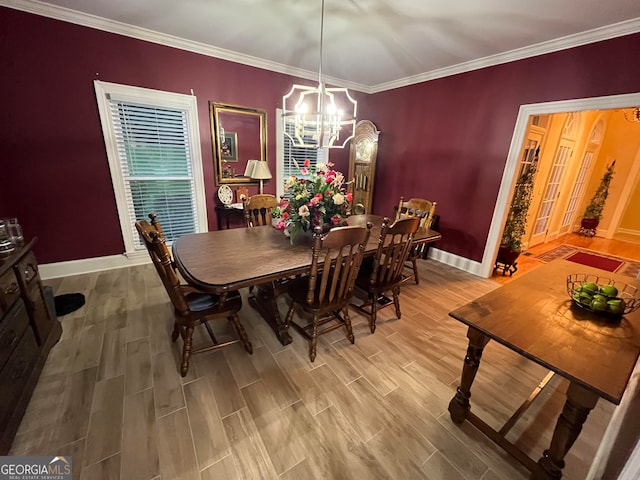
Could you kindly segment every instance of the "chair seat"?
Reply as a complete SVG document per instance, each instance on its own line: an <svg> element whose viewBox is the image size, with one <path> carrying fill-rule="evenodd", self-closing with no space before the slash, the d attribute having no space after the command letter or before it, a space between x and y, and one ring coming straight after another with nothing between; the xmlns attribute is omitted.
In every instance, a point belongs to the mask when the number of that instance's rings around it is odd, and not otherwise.
<svg viewBox="0 0 640 480"><path fill-rule="evenodd" d="M307 303L308 288L309 278L305 276L291 280L287 285L287 292L295 303L297 303L302 307L304 311L312 313L317 312L321 313L326 312L331 312L343 308L344 306L350 300L342 298L337 298L332 301L330 301L326 298L321 301L318 300L320 288L319 284L316 286L314 298L311 304Z"/></svg>
<svg viewBox="0 0 640 480"><path fill-rule="evenodd" d="M389 282L371 284L371 275L373 268L373 263L374 259L372 257L363 258L362 264L356 279L356 286L366 291L369 291L373 293L382 293L391 290L397 283L395 279Z"/></svg>
<svg viewBox="0 0 640 480"><path fill-rule="evenodd" d="M207 314L208 313L219 313L223 311L228 311L239 310L242 305L242 299L238 291L233 291L228 294L226 302L220 305L220 297L216 295L198 292L189 292L185 294L185 301L186 299L190 311ZM207 310L211 310L211 312L206 312Z"/></svg>

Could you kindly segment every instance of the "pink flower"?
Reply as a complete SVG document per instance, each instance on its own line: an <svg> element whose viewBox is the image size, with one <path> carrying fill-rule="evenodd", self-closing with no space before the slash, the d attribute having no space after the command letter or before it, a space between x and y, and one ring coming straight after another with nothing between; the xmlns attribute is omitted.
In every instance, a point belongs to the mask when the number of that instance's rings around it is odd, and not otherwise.
<svg viewBox="0 0 640 480"><path fill-rule="evenodd" d="M331 221L333 225L337 225L341 223L341 218L339 216L335 215L332 218L331 216Z"/></svg>
<svg viewBox="0 0 640 480"><path fill-rule="evenodd" d="M300 173L303 175L307 175L308 173L308 169L306 167L302 167L304 168L300 169Z"/></svg>
<svg viewBox="0 0 640 480"><path fill-rule="evenodd" d="M352 192L347 192L346 197L347 201L350 202L352 201L353 197Z"/></svg>
<svg viewBox="0 0 640 480"><path fill-rule="evenodd" d="M313 206L317 205L320 200L316 197L318 196L314 196L310 201L309 203L312 207Z"/></svg>
<svg viewBox="0 0 640 480"><path fill-rule="evenodd" d="M280 220L276 225L276 227L275 227L277 230L284 231L286 227L284 220Z"/></svg>

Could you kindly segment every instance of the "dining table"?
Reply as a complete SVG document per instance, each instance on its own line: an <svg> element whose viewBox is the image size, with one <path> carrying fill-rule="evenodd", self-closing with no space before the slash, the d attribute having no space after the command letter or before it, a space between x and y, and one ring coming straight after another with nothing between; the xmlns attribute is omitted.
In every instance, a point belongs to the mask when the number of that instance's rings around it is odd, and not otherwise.
<svg viewBox="0 0 640 480"><path fill-rule="evenodd" d="M460 383L449 405L449 411L452 421L458 424L468 421L531 471L531 480L552 480L561 478L565 456L577 438L589 414L600 398L619 405L640 354L640 310L629 311L620 317L594 312L574 303L569 293L572 275L588 275L600 286L610 284L633 291L640 291L640 280L561 259L556 259L452 311L449 315L467 326L468 347L464 359ZM492 340L546 368L548 372L531 394L499 430L495 430L472 411L470 401L472 384L479 370L483 349ZM568 380L565 404L556 424L550 444L537 462L507 439L507 434L540 394L555 374ZM506 385L494 387L496 394L500 395L500 389L509 389Z"/></svg>
<svg viewBox="0 0 640 480"><path fill-rule="evenodd" d="M186 282L193 287L213 293L220 294L252 286L248 300L250 305L258 311L271 327L279 340L284 345L291 343L292 339L288 332L288 328L278 312L277 297L282 290L282 281L308 272L311 265L311 255L312 235L308 232L298 234L293 242L281 231L269 225L249 228L238 228L189 234L180 237L173 242L172 250L176 267ZM373 256L377 250L381 228L384 217L379 215L366 214L349 216L348 225L366 225L369 221L373 225L370 237L365 249L365 256ZM419 229L414 236L414 242L430 243L441 239L440 233L431 229Z"/></svg>

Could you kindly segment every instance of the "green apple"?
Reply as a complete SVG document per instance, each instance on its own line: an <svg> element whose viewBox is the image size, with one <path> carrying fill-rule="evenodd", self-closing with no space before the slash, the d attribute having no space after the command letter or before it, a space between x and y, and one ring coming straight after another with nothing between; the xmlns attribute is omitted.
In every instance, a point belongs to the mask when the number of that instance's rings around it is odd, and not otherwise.
<svg viewBox="0 0 640 480"><path fill-rule="evenodd" d="M578 300L580 304L590 307L590 306L592 302L592 297L593 296L588 293L583 291L584 292L580 292L579 296L579 300Z"/></svg>
<svg viewBox="0 0 640 480"><path fill-rule="evenodd" d="M591 304L591 309L595 311L602 312L608 311L609 307L607 301L605 300L598 299L594 298Z"/></svg>
<svg viewBox="0 0 640 480"><path fill-rule="evenodd" d="M608 311L614 314L622 314L624 311L625 305L626 307L624 300L623 300L619 298L615 298L615 299L608 300L607 305L608 307Z"/></svg>
<svg viewBox="0 0 640 480"><path fill-rule="evenodd" d="M611 285L604 285L602 286L601 286L599 292L603 295L610 297L616 297L618 294L618 290L615 286Z"/></svg>
<svg viewBox="0 0 640 480"><path fill-rule="evenodd" d="M584 292L588 292L592 294L596 294L599 290L598 285L592 282L583 282L581 286L581 291Z"/></svg>

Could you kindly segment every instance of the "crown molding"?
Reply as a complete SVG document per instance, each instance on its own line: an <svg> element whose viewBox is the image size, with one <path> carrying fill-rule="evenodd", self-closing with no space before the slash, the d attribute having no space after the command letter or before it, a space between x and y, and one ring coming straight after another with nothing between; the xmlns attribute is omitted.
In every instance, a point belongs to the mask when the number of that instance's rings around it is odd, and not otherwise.
<svg viewBox="0 0 640 480"><path fill-rule="evenodd" d="M111 33L118 34L133 38L233 62L310 80L317 81L319 73L286 65L233 51L216 47L201 43L120 22L35 0L0 0L0 5L19 10ZM336 78L323 76L325 83L348 88L367 93L370 87Z"/></svg>
<svg viewBox="0 0 640 480"><path fill-rule="evenodd" d="M555 39L466 62L381 84L370 87L368 93L375 93L411 85L484 68L559 51L640 32L640 17L630 20Z"/></svg>
<svg viewBox="0 0 640 480"><path fill-rule="evenodd" d="M0 5L15 9L104 31L229 61L310 80L317 81L318 73L262 59L252 56L169 35L65 8L49 4L36 0L0 0ZM486 57L372 86L347 81L339 78L323 76L324 82L369 94L381 92L471 71L541 55L640 32L640 18L633 19L575 34Z"/></svg>

